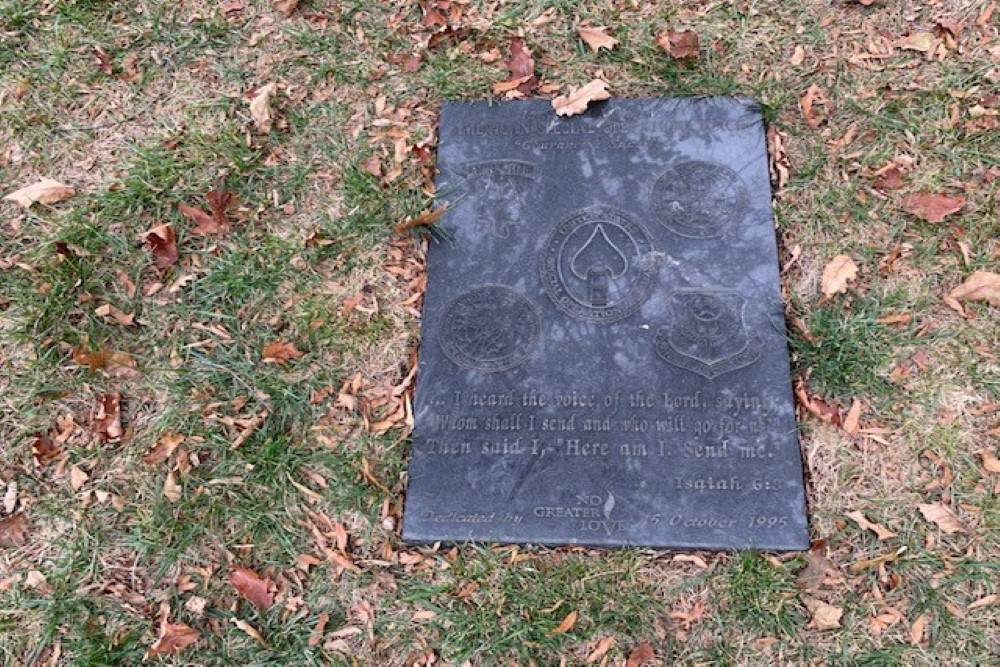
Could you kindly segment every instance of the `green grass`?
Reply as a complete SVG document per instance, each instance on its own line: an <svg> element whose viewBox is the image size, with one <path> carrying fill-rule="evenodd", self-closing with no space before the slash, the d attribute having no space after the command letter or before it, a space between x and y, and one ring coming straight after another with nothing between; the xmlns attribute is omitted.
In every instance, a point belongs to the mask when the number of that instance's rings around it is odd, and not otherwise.
<svg viewBox="0 0 1000 667"><path fill-rule="evenodd" d="M46 175L77 185L73 199L24 212L3 201L0 214L0 496L12 480L31 526L26 547L0 550L0 664L30 663L59 649L69 665L136 665L156 637L160 602L203 637L174 664L398 664L428 648L451 663L582 664L601 637L615 637L609 660L620 664L639 642L649 641L665 663L744 664L811 661L850 665L988 664L995 655L996 605L969 610L969 605L997 591L998 511L995 481L980 464L1000 392L995 376L996 312L985 304L967 304L976 319L960 320L940 299L974 270L996 270L995 195L978 174L995 165L996 131L970 131L964 124L994 64L968 19L961 50L932 61L899 49L869 70L845 58L867 48L867 30L890 37L934 27L922 9L903 27L891 7L811 2L722 3L695 14L681 7L533 0L465 5L460 33L426 48L419 6L309 0L288 20L259 0L225 17L213 3L0 2L0 180L4 193ZM432 137L441 100L489 98L515 34L523 34L543 81L565 89L603 73L617 96L747 94L762 102L768 123L785 134L792 174L774 204L784 247L801 246L803 255L784 277L790 311L804 321L815 341L792 332L793 371L825 399L864 402L863 426L883 429L881 442L852 439L806 415L801 438L811 476L812 537L826 539L841 579L814 594L845 609L839 630L815 630L795 579L806 559L773 559L757 554L706 555L708 569L653 552L523 549L531 558L512 563L510 548L411 549L399 541L397 514L404 500L407 442L398 429L377 437L365 431L360 415L334 405L341 386L360 372L365 402L404 376L420 323L400 306L406 282L385 271L395 224L432 206L415 161L387 184L362 168L373 154L390 164L394 132L407 131L408 147ZM239 199L230 235L196 238L177 204L199 205L220 179ZM941 224L924 223L901 211L898 200L912 190L952 191L967 183L967 207ZM280 584L280 603L263 612L242 601L226 580L233 562L255 568ZM359 572L338 573L326 562L303 571L300 556L322 557L323 517L345 524ZM95 401L110 390L122 392L124 439L106 444L91 434ZM849 253L861 271L847 293L822 301L815 287L826 260ZM155 270L141 234L164 222L177 228L181 262L165 271ZM128 376L75 365L70 350L81 345L129 353L138 367ZM690 26L703 37L697 61L672 61L653 41L662 30ZM264 137L251 128L246 92L274 80L276 129ZM871 190L872 172L900 155L914 160L902 191L880 196ZM958 511L971 532L945 535L922 519L915 504L942 501ZM826 90L835 110L821 129L806 126L797 99L814 82ZM30 452L35 432L64 433L64 461L36 468ZM583 20L608 27L620 44L614 51L591 52L574 33ZM168 430L187 437L171 461L150 466L141 459ZM279 365L260 362L264 344L292 341L303 357ZM876 637L867 623L881 608L874 591L905 618ZM843 517L854 509L899 533L883 542ZM378 313L341 313L343 301L364 288L377 298ZM138 327L113 325L93 312L103 302L137 315ZM931 367L897 382L891 371L921 349ZM954 475L946 489L924 490L944 473L923 452L939 455ZM903 548L898 559L854 573L849 565ZM924 645L912 644L908 628L923 613L930 618ZM162 492L168 472L177 474L182 496L173 503ZM907 250L891 272L878 264L897 243ZM252 623L266 638L262 645L231 624L234 618ZM324 640L310 647L309 638L321 613L329 616ZM245 421L263 412L268 417L236 448ZM130 53L141 70L137 82L120 79ZM877 322L897 311L914 315L903 328ZM829 147L855 124L857 136L834 156ZM66 478L73 465L90 475L79 491ZM580 615L568 633L550 633L571 610ZM405 73L398 58L420 52L419 69ZM110 54L112 75L98 68L94 46ZM30 588L23 579L33 570L45 575L46 585ZM797 44L807 53L800 66L786 62ZM694 604L703 611L688 627L681 620ZM195 595L207 601L202 613L185 608ZM372 636L360 602L372 604ZM951 104L959 104L960 123L950 127ZM121 275L139 288L130 297ZM968 267L956 248L968 244Z"/></svg>

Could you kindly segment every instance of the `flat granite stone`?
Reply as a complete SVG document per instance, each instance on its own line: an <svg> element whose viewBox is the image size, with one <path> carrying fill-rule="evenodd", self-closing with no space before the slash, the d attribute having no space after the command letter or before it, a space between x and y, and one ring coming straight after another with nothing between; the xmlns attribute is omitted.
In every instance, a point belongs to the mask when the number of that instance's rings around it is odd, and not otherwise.
<svg viewBox="0 0 1000 667"><path fill-rule="evenodd" d="M403 535L407 542L490 542L705 549L806 549L810 545L782 306L763 121L758 105L742 98L608 100L577 117L556 118L548 101L445 103L440 125L438 194L448 206L430 248Z"/></svg>

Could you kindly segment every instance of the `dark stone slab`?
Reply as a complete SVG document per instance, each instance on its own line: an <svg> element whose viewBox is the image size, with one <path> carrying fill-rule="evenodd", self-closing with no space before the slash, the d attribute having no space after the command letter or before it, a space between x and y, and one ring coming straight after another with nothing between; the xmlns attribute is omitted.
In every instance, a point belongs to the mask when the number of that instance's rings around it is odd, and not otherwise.
<svg viewBox="0 0 1000 667"><path fill-rule="evenodd" d="M403 537L409 542L466 541L736 549L805 549L808 544L803 482L792 397L762 118L752 101L729 99L609 100L581 116L558 120L547 101L445 104L440 125L438 193L450 204L430 252Z"/></svg>

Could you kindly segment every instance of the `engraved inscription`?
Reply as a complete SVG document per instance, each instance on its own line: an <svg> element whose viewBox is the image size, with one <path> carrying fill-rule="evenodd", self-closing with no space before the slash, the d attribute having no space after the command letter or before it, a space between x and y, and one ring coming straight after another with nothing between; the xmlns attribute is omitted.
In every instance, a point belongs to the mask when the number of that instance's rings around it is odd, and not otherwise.
<svg viewBox="0 0 1000 667"><path fill-rule="evenodd" d="M722 165L703 161L686 161L676 164L656 179L652 187L651 202L656 217L666 228L684 237L704 239L721 236L726 227L737 225L745 215L748 203L747 193L739 176L732 170Z"/></svg>
<svg viewBox="0 0 1000 667"><path fill-rule="evenodd" d="M517 221L516 206L528 189L535 184L535 168L531 163L518 160L490 160L467 165L461 170L466 184L473 196L475 217L497 238L509 238Z"/></svg>
<svg viewBox="0 0 1000 667"><path fill-rule="evenodd" d="M580 320L602 323L616 322L634 313L650 295L654 283L655 269L652 243L646 231L625 213L608 207L592 207L578 212L558 225L550 235L544 248L541 266L541 279L546 292L556 306L567 315Z"/></svg>
<svg viewBox="0 0 1000 667"><path fill-rule="evenodd" d="M441 334L442 349L454 363L467 368L489 372L507 370L520 364L532 353L539 336L540 320L534 306L525 298L507 287L496 285L486 285L464 293L449 304L442 315Z"/></svg>
<svg viewBox="0 0 1000 667"><path fill-rule="evenodd" d="M712 379L724 374L750 365L760 357L759 338L747 329L744 318L746 303L744 298L733 290L695 289L678 289L671 295L670 306L673 324L660 329L656 335L655 348L658 355L670 364Z"/></svg>

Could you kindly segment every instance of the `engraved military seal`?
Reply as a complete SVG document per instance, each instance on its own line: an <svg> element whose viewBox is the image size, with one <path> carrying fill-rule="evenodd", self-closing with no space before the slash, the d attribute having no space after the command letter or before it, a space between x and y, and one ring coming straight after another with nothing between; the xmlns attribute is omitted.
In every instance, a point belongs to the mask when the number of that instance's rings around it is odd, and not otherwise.
<svg viewBox="0 0 1000 667"><path fill-rule="evenodd" d="M535 184L535 169L533 164L524 161L503 159L478 162L466 165L461 172L469 191L475 195L475 215L496 238L508 238L513 231L517 217L516 207L527 191Z"/></svg>
<svg viewBox="0 0 1000 667"><path fill-rule="evenodd" d="M703 239L721 236L726 229L741 222L746 213L748 202L748 194L739 176L731 169L723 165L704 161L684 161L675 164L656 179L652 186L651 203L656 218L665 227L676 234L690 238Z"/></svg>
<svg viewBox="0 0 1000 667"><path fill-rule="evenodd" d="M529 357L538 341L540 330L540 318L533 304L524 297L508 287L497 285L485 285L466 292L449 303L443 311L440 336L443 352L457 365L471 369L490 372L507 370L520 364Z"/></svg>
<svg viewBox="0 0 1000 667"><path fill-rule="evenodd" d="M644 228L624 212L608 207L591 207L577 212L555 227L544 246L541 262L541 278L544 290L558 309L573 318L589 322L608 323L619 321L633 314L651 294L656 272L655 255L650 237Z"/></svg>
<svg viewBox="0 0 1000 667"><path fill-rule="evenodd" d="M711 379L754 363L760 356L759 338L747 329L744 316L746 300L733 290L689 288L676 290L671 296L669 303L673 324L659 329L655 339L655 348L658 356L673 365Z"/></svg>

